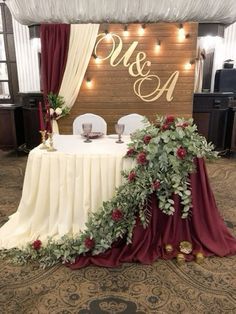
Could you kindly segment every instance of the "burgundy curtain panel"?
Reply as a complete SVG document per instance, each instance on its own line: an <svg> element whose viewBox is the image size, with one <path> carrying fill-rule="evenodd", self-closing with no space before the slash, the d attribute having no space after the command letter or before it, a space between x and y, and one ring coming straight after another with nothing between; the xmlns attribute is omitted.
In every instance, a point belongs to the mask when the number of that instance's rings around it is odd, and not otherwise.
<svg viewBox="0 0 236 314"><path fill-rule="evenodd" d="M58 94L62 80L67 60L68 51L69 47L70 29L70 24L42 24L40 27L41 49L41 76L44 98L51 92Z"/></svg>

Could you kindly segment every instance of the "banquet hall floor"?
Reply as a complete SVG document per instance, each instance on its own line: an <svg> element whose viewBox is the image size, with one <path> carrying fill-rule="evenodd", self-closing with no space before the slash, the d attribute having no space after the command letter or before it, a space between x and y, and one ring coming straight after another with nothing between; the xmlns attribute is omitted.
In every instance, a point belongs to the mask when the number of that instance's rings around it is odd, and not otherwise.
<svg viewBox="0 0 236 314"><path fill-rule="evenodd" d="M236 256L225 258L209 258L201 265L191 262L182 266L178 266L175 260L171 261L158 260L153 265L125 264L120 267L112 269L97 267L89 267L74 271L60 265L44 270L35 265L19 266L12 265L5 261L0 261L0 313L8 314L13 313L58 313L101 314L110 313L119 314L124 313L128 314L165 313L236 313ZM222 159L207 165L208 173L218 206L225 221L232 233L236 236L236 159ZM26 162L27 157L0 151L0 225L7 221L9 215L16 211L20 199Z"/></svg>

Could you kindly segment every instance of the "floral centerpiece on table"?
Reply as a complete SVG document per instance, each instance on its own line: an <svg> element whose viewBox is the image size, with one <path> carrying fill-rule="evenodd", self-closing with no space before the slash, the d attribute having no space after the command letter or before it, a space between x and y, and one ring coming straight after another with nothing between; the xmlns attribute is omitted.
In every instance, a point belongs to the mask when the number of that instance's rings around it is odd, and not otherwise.
<svg viewBox="0 0 236 314"><path fill-rule="evenodd" d="M63 97L55 94L51 92L47 95L47 99L50 107L50 115L51 119L55 119L56 120L68 114L70 110L69 107L65 106L65 102Z"/></svg>
<svg viewBox="0 0 236 314"><path fill-rule="evenodd" d="M102 207L96 212L91 214L88 219L85 230L76 236L64 236L59 240L49 239L47 243L42 243L38 238L23 249L16 249L2 251L0 255L9 257L19 263L24 263L30 260L38 260L44 267L52 265L58 262L73 262L78 255L89 253L95 255L105 251L110 248L114 242L121 238L125 238L127 243L132 243L132 232L138 218L145 229L148 225L150 218L149 201L151 195L155 194L160 210L167 215L173 215L175 211L173 194L178 194L182 207L182 218L185 219L190 216L192 203L189 174L195 171L194 158L199 157L214 158L218 155L213 150L213 146L207 143L206 139L197 133L197 127L193 123L192 119L188 120L168 116L166 117L157 117L155 123L145 122L145 128L137 131L131 136L131 142L128 147L126 158L133 158L136 162L133 168L123 174L125 181L116 191L115 195L111 200L104 202Z"/></svg>

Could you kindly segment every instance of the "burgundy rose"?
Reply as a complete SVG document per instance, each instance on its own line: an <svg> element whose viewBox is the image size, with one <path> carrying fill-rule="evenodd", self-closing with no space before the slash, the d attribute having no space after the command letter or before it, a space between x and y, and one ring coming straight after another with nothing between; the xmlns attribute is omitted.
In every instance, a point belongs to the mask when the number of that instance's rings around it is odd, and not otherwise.
<svg viewBox="0 0 236 314"><path fill-rule="evenodd" d="M112 220L116 222L122 219L123 218L123 214L121 210L118 208L116 209L114 209L112 213Z"/></svg>
<svg viewBox="0 0 236 314"><path fill-rule="evenodd" d="M41 248L42 244L41 240L35 240L32 244L32 248L35 250L39 250Z"/></svg>
<svg viewBox="0 0 236 314"><path fill-rule="evenodd" d="M88 237L86 239L85 237L84 243L85 247L89 249L90 251L93 247L94 249L95 243L94 239L92 239Z"/></svg>
<svg viewBox="0 0 236 314"><path fill-rule="evenodd" d="M180 147L179 147L177 151L177 157L180 159L184 159L187 153L188 152L184 149L186 148Z"/></svg>
<svg viewBox="0 0 236 314"><path fill-rule="evenodd" d="M145 135L143 139L143 141L146 145L149 144L149 143L152 138L150 135Z"/></svg>
<svg viewBox="0 0 236 314"><path fill-rule="evenodd" d="M159 180L157 180L153 182L152 185L152 189L154 190L158 190L159 189L161 185Z"/></svg>
<svg viewBox="0 0 236 314"><path fill-rule="evenodd" d="M185 128L189 126L189 123L188 122L184 122L184 123L177 124L177 127L180 127L184 129Z"/></svg>
<svg viewBox="0 0 236 314"><path fill-rule="evenodd" d="M147 163L148 161L146 158L146 153L144 152L142 152L138 154L137 157L137 163L143 165Z"/></svg>
<svg viewBox="0 0 236 314"><path fill-rule="evenodd" d="M167 124L163 124L161 128L162 128L163 132L164 131L169 129L169 125Z"/></svg>
<svg viewBox="0 0 236 314"><path fill-rule="evenodd" d="M129 148L126 154L128 157L129 155L129 157L134 155L135 151L135 149L133 148Z"/></svg>
<svg viewBox="0 0 236 314"><path fill-rule="evenodd" d="M166 115L165 122L167 124L169 124L174 122L175 121L175 117L172 115L168 115L167 117Z"/></svg>
<svg viewBox="0 0 236 314"><path fill-rule="evenodd" d="M131 171L128 176L128 179L130 182L135 180L136 176L136 173L133 171Z"/></svg>
<svg viewBox="0 0 236 314"><path fill-rule="evenodd" d="M182 125L183 128L185 128L189 126L189 123L188 122L184 122Z"/></svg>

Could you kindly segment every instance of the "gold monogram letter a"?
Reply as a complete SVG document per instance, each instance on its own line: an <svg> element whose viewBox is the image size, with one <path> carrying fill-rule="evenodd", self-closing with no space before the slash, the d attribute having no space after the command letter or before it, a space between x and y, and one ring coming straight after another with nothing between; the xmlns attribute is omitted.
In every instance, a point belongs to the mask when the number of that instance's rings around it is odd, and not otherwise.
<svg viewBox="0 0 236 314"><path fill-rule="evenodd" d="M162 88L160 88L160 80L159 76L155 75L149 75L145 77L139 79L135 81L134 86L134 91L136 95L140 97L143 101L149 102L154 101L160 98L164 92L167 92L166 96L166 100L169 102L173 99L172 95L179 76L179 71L175 71L169 78ZM153 80L151 79L156 79L157 81L157 85L154 91L146 95L143 95L141 89L143 82L147 80Z"/></svg>

